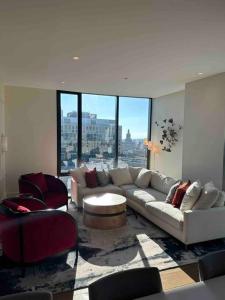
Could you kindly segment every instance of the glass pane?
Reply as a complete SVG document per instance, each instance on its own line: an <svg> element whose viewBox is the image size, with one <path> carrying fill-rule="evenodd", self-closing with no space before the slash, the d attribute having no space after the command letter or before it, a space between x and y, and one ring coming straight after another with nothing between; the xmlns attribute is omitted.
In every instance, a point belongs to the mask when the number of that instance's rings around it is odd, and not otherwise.
<svg viewBox="0 0 225 300"><path fill-rule="evenodd" d="M119 97L119 121L120 133L121 137L119 140L119 151L118 166L121 167L131 166L142 167L147 167L147 151L144 145L144 139L148 138L148 121L149 99L147 98Z"/></svg>
<svg viewBox="0 0 225 300"><path fill-rule="evenodd" d="M61 107L61 173L64 173L71 169L75 168L77 165L77 119L78 121L77 114L77 95L61 93L61 97L60 101Z"/></svg>
<svg viewBox="0 0 225 300"><path fill-rule="evenodd" d="M115 111L116 97L112 96L108 96L88 94L82 94L82 159L83 163L85 163L87 167L92 168L96 167L98 170L112 168L114 163L115 151Z"/></svg>

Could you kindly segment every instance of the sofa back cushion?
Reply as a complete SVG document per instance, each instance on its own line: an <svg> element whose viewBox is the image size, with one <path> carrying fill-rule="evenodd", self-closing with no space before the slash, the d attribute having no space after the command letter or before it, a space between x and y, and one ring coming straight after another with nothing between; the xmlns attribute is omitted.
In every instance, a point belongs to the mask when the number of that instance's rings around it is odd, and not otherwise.
<svg viewBox="0 0 225 300"><path fill-rule="evenodd" d="M85 165L84 167L77 168L73 170L70 171L70 175L74 178L74 181L75 179L77 183L81 185L81 187L85 187L87 186L86 183L85 176L85 172L89 170L88 169Z"/></svg>
<svg viewBox="0 0 225 300"><path fill-rule="evenodd" d="M87 187L92 188L94 188L98 186L97 178L96 169L95 167L93 170L89 170L85 172L85 178Z"/></svg>
<svg viewBox="0 0 225 300"><path fill-rule="evenodd" d="M24 179L27 180L38 187L41 191L43 193L47 192L48 189L46 180L44 174L40 172L41 173L34 173L23 176Z"/></svg>
<svg viewBox="0 0 225 300"><path fill-rule="evenodd" d="M156 171L152 171L151 182L151 187L165 194L168 194L170 190L170 189L176 182L176 180L172 178L160 173Z"/></svg>
<svg viewBox="0 0 225 300"><path fill-rule="evenodd" d="M182 182L178 187L172 200L172 205L176 208L180 208L183 198L186 192L186 191L191 184L191 182L189 181L185 182Z"/></svg>
<svg viewBox="0 0 225 300"><path fill-rule="evenodd" d="M133 182L134 183L138 175L142 169L141 167L133 167L129 166L129 171L131 175Z"/></svg>
<svg viewBox="0 0 225 300"><path fill-rule="evenodd" d="M202 187L200 181L195 181L190 185L186 191L185 195L184 196L181 204L180 209L182 212L189 210L191 210L194 205L198 199L201 193L202 189Z"/></svg>
<svg viewBox="0 0 225 300"><path fill-rule="evenodd" d="M148 187L150 183L151 177L152 172L150 170L142 168L137 177L135 181L135 185L141 188L146 188Z"/></svg>
<svg viewBox="0 0 225 300"><path fill-rule="evenodd" d="M214 186L213 182L209 182L205 184L203 188L200 196L198 200L193 207L192 210L204 209L208 209L212 207L216 202L218 200L219 194L219 190Z"/></svg>
<svg viewBox="0 0 225 300"><path fill-rule="evenodd" d="M96 171L97 175L97 180L99 185L101 186L105 186L109 184L110 182L110 178L109 173L104 170L100 170L102 171Z"/></svg>
<svg viewBox="0 0 225 300"><path fill-rule="evenodd" d="M117 169L113 169L109 170L109 173L112 179L113 184L115 184L117 186L125 185L133 183L131 175L128 168L115 168Z"/></svg>

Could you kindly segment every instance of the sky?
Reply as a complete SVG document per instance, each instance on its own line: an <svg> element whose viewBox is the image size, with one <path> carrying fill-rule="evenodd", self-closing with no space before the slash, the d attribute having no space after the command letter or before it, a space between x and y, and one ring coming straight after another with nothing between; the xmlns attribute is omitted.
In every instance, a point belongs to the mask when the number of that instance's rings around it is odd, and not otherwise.
<svg viewBox="0 0 225 300"><path fill-rule="evenodd" d="M147 138L148 120L148 98L140 98L120 97L119 108L119 123L122 127L122 138L124 139L129 128L131 134L131 138L136 139ZM108 119L115 120L115 109L116 97L112 96L97 95L87 94L82 94L82 111L97 114L97 118L102 119ZM61 108L63 111L63 115L66 116L68 112L77 111L77 95L67 94L61 94Z"/></svg>

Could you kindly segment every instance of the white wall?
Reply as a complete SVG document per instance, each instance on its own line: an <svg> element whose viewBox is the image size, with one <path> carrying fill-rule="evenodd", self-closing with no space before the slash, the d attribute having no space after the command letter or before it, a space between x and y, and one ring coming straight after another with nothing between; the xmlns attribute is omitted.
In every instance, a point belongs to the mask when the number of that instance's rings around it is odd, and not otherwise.
<svg viewBox="0 0 225 300"><path fill-rule="evenodd" d="M53 90L47 90L21 87L5 86L5 107L6 133L8 137L8 151L6 155L6 182L7 194L18 192L18 179L21 174L40 171L56 175L57 171L57 139L56 104L56 92Z"/></svg>
<svg viewBox="0 0 225 300"><path fill-rule="evenodd" d="M156 126L155 121L161 121L172 117L176 123L183 126L184 114L184 99L185 95L184 91L179 92L160 97L153 100L152 120L152 141L160 145L159 140L160 142L161 136L161 132L160 128ZM154 165L154 158L151 154L151 168L154 168L167 175L179 179L182 175L182 162L183 140L183 130L179 134L179 141L172 149L171 153L163 151L156 155L155 160L155 168Z"/></svg>
<svg viewBox="0 0 225 300"><path fill-rule="evenodd" d="M183 158L183 177L193 180L199 178L204 183L212 179L218 188L222 188L223 174L224 135L225 123L225 73L217 75L186 84L184 115L184 135Z"/></svg>
<svg viewBox="0 0 225 300"><path fill-rule="evenodd" d="M5 195L5 153L2 152L0 146L0 199L2 199ZM5 123L4 106L4 91L3 84L0 83L0 137L5 134Z"/></svg>

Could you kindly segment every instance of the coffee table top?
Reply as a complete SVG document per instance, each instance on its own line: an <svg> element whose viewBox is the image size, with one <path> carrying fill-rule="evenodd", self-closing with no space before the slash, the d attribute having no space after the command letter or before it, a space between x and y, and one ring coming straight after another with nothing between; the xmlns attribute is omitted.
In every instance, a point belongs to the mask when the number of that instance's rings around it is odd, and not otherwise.
<svg viewBox="0 0 225 300"><path fill-rule="evenodd" d="M122 205L126 204L126 199L124 196L116 194L110 193L100 193L102 194L98 194L87 196L85 197L83 201L86 205L91 206L99 207L104 206L104 207L109 206L107 207L113 206Z"/></svg>

